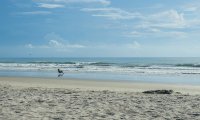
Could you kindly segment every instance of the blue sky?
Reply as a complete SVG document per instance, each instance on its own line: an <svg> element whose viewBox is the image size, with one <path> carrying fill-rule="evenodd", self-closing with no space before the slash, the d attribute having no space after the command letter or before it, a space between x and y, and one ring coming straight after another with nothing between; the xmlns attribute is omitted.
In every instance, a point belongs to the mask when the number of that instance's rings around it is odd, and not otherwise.
<svg viewBox="0 0 200 120"><path fill-rule="evenodd" d="M0 6L0 57L200 57L200 2L196 0L2 0Z"/></svg>

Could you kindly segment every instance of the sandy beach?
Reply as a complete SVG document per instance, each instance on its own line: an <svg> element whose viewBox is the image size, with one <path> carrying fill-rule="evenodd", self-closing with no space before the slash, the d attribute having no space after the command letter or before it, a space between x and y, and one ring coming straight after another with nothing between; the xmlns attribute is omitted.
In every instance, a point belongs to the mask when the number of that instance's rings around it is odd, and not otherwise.
<svg viewBox="0 0 200 120"><path fill-rule="evenodd" d="M0 111L0 120L200 120L200 26L200 0L90 0L1 0L0 5Z"/></svg>
<svg viewBox="0 0 200 120"><path fill-rule="evenodd" d="M154 119L160 120L161 119L186 119L200 120L200 86L180 85L149 83L139 83L124 81L109 81L87 80L60 79L46 78L6 77L0 77L0 119L5 120L18 120L22 119L37 120L39 119L44 120L63 120L67 119L84 120L90 120L103 119L108 120L113 119L136 120L141 119L145 120ZM173 90L174 94L144 94L143 91L150 90L159 90L165 89L168 90Z"/></svg>

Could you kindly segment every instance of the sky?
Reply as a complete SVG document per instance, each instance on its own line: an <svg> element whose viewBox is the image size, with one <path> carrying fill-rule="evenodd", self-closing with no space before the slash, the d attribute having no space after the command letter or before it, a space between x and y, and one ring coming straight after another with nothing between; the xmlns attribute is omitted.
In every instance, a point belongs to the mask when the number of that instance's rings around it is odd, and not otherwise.
<svg viewBox="0 0 200 120"><path fill-rule="evenodd" d="M200 57L200 0L0 0L0 57Z"/></svg>

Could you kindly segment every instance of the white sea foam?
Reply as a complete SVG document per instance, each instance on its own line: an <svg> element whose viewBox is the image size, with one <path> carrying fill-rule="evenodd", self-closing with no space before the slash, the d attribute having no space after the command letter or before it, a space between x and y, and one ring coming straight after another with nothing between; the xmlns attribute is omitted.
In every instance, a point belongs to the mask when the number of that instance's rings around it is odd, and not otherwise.
<svg viewBox="0 0 200 120"><path fill-rule="evenodd" d="M72 63L68 64L50 63L0 63L0 70L3 71L10 71L8 70L17 71L55 71L59 68L67 72L105 72L122 73L135 74L133 73L148 74L200 74L200 68L198 67L171 66L163 66L155 65L149 66L123 67L119 65L110 65L106 63L85 62L84 62L77 62L73 64Z"/></svg>

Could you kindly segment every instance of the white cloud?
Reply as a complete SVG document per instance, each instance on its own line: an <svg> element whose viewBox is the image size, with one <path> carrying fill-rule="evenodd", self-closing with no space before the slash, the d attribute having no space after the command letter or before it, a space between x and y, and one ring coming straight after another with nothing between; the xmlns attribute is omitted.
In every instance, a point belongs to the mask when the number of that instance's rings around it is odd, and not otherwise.
<svg viewBox="0 0 200 120"><path fill-rule="evenodd" d="M63 41L63 38L59 35L53 32L49 33L44 36L45 39L49 41L50 40Z"/></svg>
<svg viewBox="0 0 200 120"><path fill-rule="evenodd" d="M56 3L64 3L69 4L72 3L70 4L77 3L85 3L89 4L94 3L105 5L109 5L111 2L107 0L32 0L36 2L41 2Z"/></svg>
<svg viewBox="0 0 200 120"><path fill-rule="evenodd" d="M51 47L50 48L54 47L52 48L60 48L62 49L65 48L63 49L68 48L84 48L85 46L84 45L76 44L64 44L56 40L50 40L47 46Z"/></svg>
<svg viewBox="0 0 200 120"><path fill-rule="evenodd" d="M50 40L49 43L50 46L53 47L61 47L61 48L65 46L61 43L55 40Z"/></svg>
<svg viewBox="0 0 200 120"><path fill-rule="evenodd" d="M47 15L53 13L49 11L31 11L29 12L20 12L16 14L23 15Z"/></svg>
<svg viewBox="0 0 200 120"><path fill-rule="evenodd" d="M133 32L124 33L124 36L127 37L139 37L143 34L141 32L135 31L131 31Z"/></svg>
<svg viewBox="0 0 200 120"><path fill-rule="evenodd" d="M28 48L33 48L35 47L31 44L26 44L25 47Z"/></svg>
<svg viewBox="0 0 200 120"><path fill-rule="evenodd" d="M188 35L187 32L185 32L177 30L164 30L156 29L152 28L152 29L143 30L141 31L137 31L127 32L122 35L125 37L132 38L136 38L138 39L143 38L147 39L149 38L153 39L151 38L157 39L157 38L165 40L167 39L165 38L170 39L183 39L187 38Z"/></svg>
<svg viewBox="0 0 200 120"><path fill-rule="evenodd" d="M136 31L132 31L130 34L138 36L139 34L140 36L140 32Z"/></svg>
<svg viewBox="0 0 200 120"><path fill-rule="evenodd" d="M66 6L59 4L50 4L44 3L40 3L39 2L38 7L45 8L62 8Z"/></svg>
<svg viewBox="0 0 200 120"><path fill-rule="evenodd" d="M27 48L32 49L45 49L43 50L48 49L52 49L56 51L63 52L68 51L72 49L76 49L85 48L86 46L78 44L66 44L62 43L57 40L49 40L48 44L42 45L35 45L33 46L32 44L28 44L24 46Z"/></svg>
<svg viewBox="0 0 200 120"><path fill-rule="evenodd" d="M175 10L168 10L170 11L166 11L155 14L150 17L153 17L153 19L160 19L158 20L163 19L165 22L165 20L174 22L179 23L180 23L184 22L183 13L179 13Z"/></svg>
<svg viewBox="0 0 200 120"><path fill-rule="evenodd" d="M170 32L166 32L165 35L170 37L173 38L177 38L182 39L186 37L187 35L187 33L186 32L176 31L168 31ZM164 34L164 33L163 32L163 34Z"/></svg>
<svg viewBox="0 0 200 120"><path fill-rule="evenodd" d="M137 49L141 47L141 45L136 41L132 42L134 43L130 43L126 45L129 49L130 48Z"/></svg>
<svg viewBox="0 0 200 120"><path fill-rule="evenodd" d="M104 5L109 5L110 3L110 1L106 0L66 0L66 2L73 3L98 3Z"/></svg>
<svg viewBox="0 0 200 120"><path fill-rule="evenodd" d="M191 12L197 11L198 8L194 6L187 6L189 7L185 7L184 11Z"/></svg>
<svg viewBox="0 0 200 120"><path fill-rule="evenodd" d="M156 33L161 32L159 29L155 28L150 28L149 31L152 32Z"/></svg>
<svg viewBox="0 0 200 120"><path fill-rule="evenodd" d="M182 7L183 11L190 12L196 12L199 8L199 3L197 4L187 4Z"/></svg>
<svg viewBox="0 0 200 120"><path fill-rule="evenodd" d="M128 32L123 35L126 37L137 37L146 38L150 37L157 38L170 38L177 39L184 38L188 35L182 30L188 28L189 26L193 26L195 24L190 22L184 18L184 13L180 13L175 10L166 10L168 11L164 11L158 12L154 14L148 15L143 19L137 23L132 27L133 31L132 32Z"/></svg>
<svg viewBox="0 0 200 120"><path fill-rule="evenodd" d="M92 16L101 17L103 17L116 20L119 19L129 19L142 18L141 14L137 12L134 12L134 13L123 10L119 8L84 8L80 10L86 12L91 12L93 13Z"/></svg>
<svg viewBox="0 0 200 120"><path fill-rule="evenodd" d="M85 48L86 46L78 44L69 44L65 47L72 48Z"/></svg>
<svg viewBox="0 0 200 120"><path fill-rule="evenodd" d="M186 23L184 18L184 14L183 13L179 13L175 10L169 10L167 11L161 12L151 15L148 17L147 18L147 22L148 20L150 24L148 25L151 26L165 28L181 28L185 27Z"/></svg>

